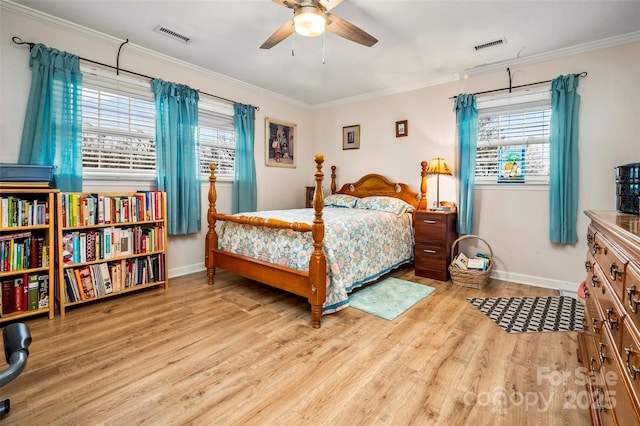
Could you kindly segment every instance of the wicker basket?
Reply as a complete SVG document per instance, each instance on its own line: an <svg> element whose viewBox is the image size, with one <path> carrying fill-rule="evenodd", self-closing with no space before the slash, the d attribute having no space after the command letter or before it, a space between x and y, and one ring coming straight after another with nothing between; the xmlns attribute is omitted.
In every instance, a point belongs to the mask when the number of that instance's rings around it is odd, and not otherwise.
<svg viewBox="0 0 640 426"><path fill-rule="evenodd" d="M451 277L452 282L457 285L479 289L483 289L489 281L489 277L493 264L493 252L490 245L483 238L473 235L464 235L453 242L451 250L451 256L452 262L448 267ZM469 238L474 238L483 242L488 248L490 252L489 263L485 271L467 270L460 269L455 266L453 262L455 250L458 243L463 240Z"/></svg>

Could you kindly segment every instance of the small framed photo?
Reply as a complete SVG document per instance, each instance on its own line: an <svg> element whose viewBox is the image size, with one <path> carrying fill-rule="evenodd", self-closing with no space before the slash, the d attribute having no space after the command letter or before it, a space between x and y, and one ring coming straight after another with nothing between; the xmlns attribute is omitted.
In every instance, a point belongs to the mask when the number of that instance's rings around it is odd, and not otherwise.
<svg viewBox="0 0 640 426"><path fill-rule="evenodd" d="M400 121L396 121L395 125L396 133L396 137L403 137L408 136L408 120L404 120Z"/></svg>
<svg viewBox="0 0 640 426"><path fill-rule="evenodd" d="M360 149L360 125L352 125L343 127L343 150L352 149Z"/></svg>
<svg viewBox="0 0 640 426"><path fill-rule="evenodd" d="M266 166L296 168L296 163L297 124L296 124L267 117L265 125L266 141Z"/></svg>

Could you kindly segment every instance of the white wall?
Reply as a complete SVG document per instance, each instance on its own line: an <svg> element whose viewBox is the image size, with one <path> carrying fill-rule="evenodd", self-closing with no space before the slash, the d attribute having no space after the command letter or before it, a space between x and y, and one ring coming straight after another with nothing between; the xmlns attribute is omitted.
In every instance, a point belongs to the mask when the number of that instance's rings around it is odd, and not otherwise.
<svg viewBox="0 0 640 426"><path fill-rule="evenodd" d="M338 167L338 184L355 180L364 174L376 172L419 189L420 161L441 155L455 168L455 118L451 96L503 87L508 84L506 71L491 72L458 81L364 101L315 109L267 92L128 44L121 53L121 67L152 76L189 85L200 90L261 107L256 116L256 155L259 209L291 208L304 206L304 185L312 185L314 168L313 153L325 154L325 172L328 177L332 163ZM579 93L582 97L580 116L580 184L579 209L615 209L614 166L640 160L640 85L637 80L640 70L640 43L636 42L512 69L514 85L550 79L562 74L586 71L590 74L580 81ZM496 256L496 275L520 282L568 288L583 280L586 221L583 215L578 216L580 240L576 246L551 245L548 241L548 194L546 190L478 188L476 192L474 231L490 242ZM17 35L26 41L38 42L97 61L114 64L121 41L40 15L27 16L16 6L7 7L2 3L0 24L0 162L16 162L31 74L28 64L28 48L13 45L10 38ZM297 169L264 167L264 121L266 116L296 123L298 127ZM202 233L184 237L170 237L169 266L172 275L187 273L203 267L208 184L203 183ZM87 181L85 191L121 191L152 186L150 182L122 181L115 183ZM342 126L361 125L361 149L342 151ZM440 179L441 200L455 200L455 178L445 176ZM220 184L218 211L230 212L230 184ZM395 138L394 122L409 120L408 137ZM428 177L428 203L435 199L435 177Z"/></svg>
<svg viewBox="0 0 640 426"><path fill-rule="evenodd" d="M578 91L582 99L580 111L580 183L578 231L580 240L575 246L551 245L548 236L548 188L476 187L474 205L474 233L489 241L496 257L494 275L519 282L562 288L573 288L584 279L585 238L587 221L582 211L589 209L615 209L615 166L640 160L640 43L636 42L529 65L511 68L514 85L553 79L559 75L588 71L588 76L580 80ZM367 172L378 172L392 179L411 183L417 190L419 183L420 161L440 156L455 168L455 140L456 125L451 96L500 88L508 86L508 77L505 69L410 92L320 109L314 113L314 147L326 153L330 163L338 165L339 182L352 181ZM341 150L341 127L354 124L361 124L361 150ZM440 200L456 200L455 179L441 176ZM409 120L409 137L395 138L394 122L403 119ZM436 198L436 177L428 177L428 204Z"/></svg>

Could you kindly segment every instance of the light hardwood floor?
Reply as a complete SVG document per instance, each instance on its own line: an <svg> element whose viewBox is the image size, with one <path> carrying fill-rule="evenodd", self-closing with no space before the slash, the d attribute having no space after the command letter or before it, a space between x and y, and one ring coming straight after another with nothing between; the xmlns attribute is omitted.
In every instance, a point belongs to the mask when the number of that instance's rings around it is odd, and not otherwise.
<svg viewBox="0 0 640 426"><path fill-rule="evenodd" d="M205 272L172 279L168 290L152 289L69 309L65 318L31 318L28 322L33 338L26 370L14 381L0 390L1 398L11 398L11 413L0 421L3 425L127 425L139 424L250 425L564 425L589 424L576 356L576 332L509 334L501 330L465 300L470 297L558 295L554 291L493 280L484 290L470 289L414 276L411 267L392 271L391 275L436 287L437 291L391 322L351 308L323 317L321 330L312 329L308 303L301 298L219 271L214 288L207 285Z"/></svg>

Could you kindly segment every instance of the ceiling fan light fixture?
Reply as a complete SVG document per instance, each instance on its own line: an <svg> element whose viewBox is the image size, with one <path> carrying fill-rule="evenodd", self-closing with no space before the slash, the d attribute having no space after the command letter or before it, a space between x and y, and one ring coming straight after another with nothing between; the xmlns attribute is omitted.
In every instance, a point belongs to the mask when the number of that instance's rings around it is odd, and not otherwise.
<svg viewBox="0 0 640 426"><path fill-rule="evenodd" d="M320 10L314 6L300 6L295 10L294 21L294 27L296 32L302 36L313 37L321 35L325 29L325 18Z"/></svg>

